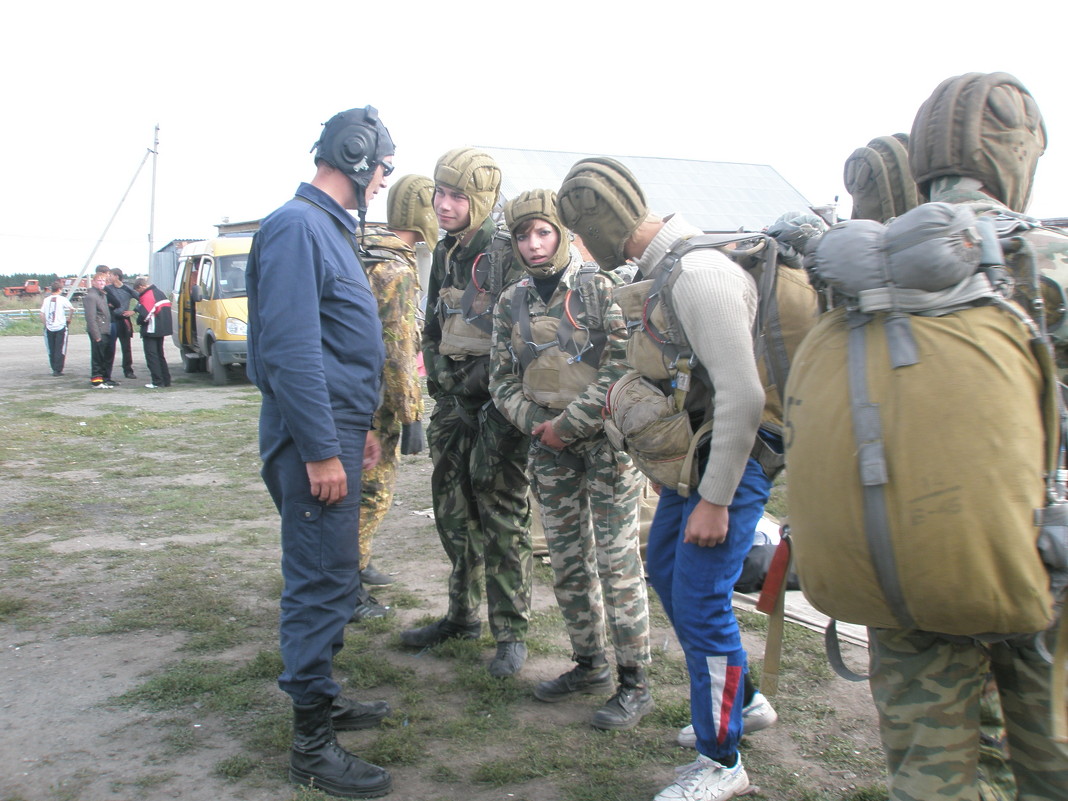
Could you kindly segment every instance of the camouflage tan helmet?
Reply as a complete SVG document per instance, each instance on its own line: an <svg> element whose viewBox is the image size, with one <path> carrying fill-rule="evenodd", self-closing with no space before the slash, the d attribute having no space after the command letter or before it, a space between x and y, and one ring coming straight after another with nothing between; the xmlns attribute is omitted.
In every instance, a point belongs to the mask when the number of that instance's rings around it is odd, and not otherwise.
<svg viewBox="0 0 1068 801"><path fill-rule="evenodd" d="M436 185L442 185L463 193L470 201L470 224L464 229L450 234L460 239L479 227L490 215L499 198L501 179L501 172L495 160L486 152L470 147L451 149L439 159L435 168L434 179Z"/></svg>
<svg viewBox="0 0 1068 801"><path fill-rule="evenodd" d="M1029 204L1037 160L1045 150L1047 140L1045 127L1036 102L1020 81L1007 72L971 73L950 78L942 82L920 108L914 121L909 146L909 161L921 194L928 195L932 180L945 176L963 176L979 180L988 192L1015 212L1024 212Z"/></svg>
<svg viewBox="0 0 1068 801"><path fill-rule="evenodd" d="M866 146L856 149L845 163L843 176L846 189L853 198L852 219L868 219L884 223L891 218L899 216L920 203L918 191L908 161L908 134L898 133L891 136L883 136L872 139Z"/></svg>
<svg viewBox="0 0 1068 801"><path fill-rule="evenodd" d="M623 253L624 245L650 213L644 193L634 176L626 166L611 158L599 157L583 159L574 164L562 183L558 196L559 216L565 226L576 233L603 270L611 270L623 264L625 260Z"/></svg>
<svg viewBox="0 0 1068 801"><path fill-rule="evenodd" d="M506 204L504 209L505 221L511 233L513 251L528 272L537 277L547 277L555 274L567 266L570 258L570 233L561 222L558 215L556 193L544 188L522 192ZM537 220L543 220L551 225L559 235L558 247L547 263L533 267L524 260L518 246L517 237L526 223L532 223Z"/></svg>
<svg viewBox="0 0 1068 801"><path fill-rule="evenodd" d="M405 175L397 180L389 189L387 197L387 226L395 230L415 231L419 236L419 241L425 241L431 250L438 240L439 227L433 207L434 182L430 178L420 175Z"/></svg>

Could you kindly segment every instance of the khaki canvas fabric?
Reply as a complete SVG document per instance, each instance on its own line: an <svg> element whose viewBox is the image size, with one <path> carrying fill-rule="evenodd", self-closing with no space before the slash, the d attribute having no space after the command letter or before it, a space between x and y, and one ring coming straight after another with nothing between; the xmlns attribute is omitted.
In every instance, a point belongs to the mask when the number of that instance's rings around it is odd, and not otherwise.
<svg viewBox="0 0 1068 801"><path fill-rule="evenodd" d="M1051 608L1047 575L1036 550L1035 510L1044 506L1044 426L1042 416L1043 378L1022 322L1001 308L984 305L940 317L910 316L921 361L891 371L881 312L867 326L868 392L880 415L888 480L884 486L893 554L908 608L919 629L955 635L1037 632L1049 624ZM880 590L868 544L850 396L846 314L840 309L825 314L798 350L787 388L786 442L791 525L798 571L805 595L816 608L835 619L878 628L900 627Z"/></svg>

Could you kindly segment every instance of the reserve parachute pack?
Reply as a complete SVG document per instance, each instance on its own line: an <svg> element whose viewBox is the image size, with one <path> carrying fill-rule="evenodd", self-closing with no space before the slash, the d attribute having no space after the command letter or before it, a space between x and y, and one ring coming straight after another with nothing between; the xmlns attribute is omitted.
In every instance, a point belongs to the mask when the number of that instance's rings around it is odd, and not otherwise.
<svg viewBox="0 0 1068 801"><path fill-rule="evenodd" d="M531 319L528 290L533 279L526 277L520 280L512 300L514 324L509 348L514 364L521 372L524 395L532 401L553 410L563 410L595 381L607 339L601 320L602 294L598 280L600 269L595 263L583 264L576 276L576 286L565 294L563 315L560 319L545 314Z"/></svg>
<svg viewBox="0 0 1068 801"><path fill-rule="evenodd" d="M967 206L928 202L883 225L870 220L851 220L830 228L805 263L817 288L828 287L837 307L823 315L798 349L787 386L784 438L789 468L790 526L797 569L807 600L833 619L877 628L912 629L991 640L1043 632L1052 620L1053 594L1063 592L1068 549L1063 480L1059 457L1062 441L1060 392L1047 339L1028 313L1007 299L1014 291L991 218L978 218Z"/></svg>
<svg viewBox="0 0 1068 801"><path fill-rule="evenodd" d="M512 264L513 254L510 235L504 227L498 227L489 245L473 262L469 281L463 289L453 286L451 273L440 288L437 309L441 327L439 353L457 360L486 355L490 353L493 325L493 309Z"/></svg>
<svg viewBox="0 0 1068 801"><path fill-rule="evenodd" d="M817 319L818 299L802 268L785 263L774 238L765 234L744 233L721 235L697 235L676 241L652 272L653 277L614 289L614 296L631 328L627 359L634 369L610 387L606 402L605 432L615 448L626 451L650 479L687 497L698 482L696 450L710 435L713 421L713 399L709 391L711 384L675 316L671 295L680 270L675 269L685 255L699 249L716 249L736 262L752 276L757 285L759 301L753 333L758 369L767 396L762 425L778 434L782 425L782 391L789 373L791 356ZM758 437L752 453L772 478L783 467L783 458Z"/></svg>

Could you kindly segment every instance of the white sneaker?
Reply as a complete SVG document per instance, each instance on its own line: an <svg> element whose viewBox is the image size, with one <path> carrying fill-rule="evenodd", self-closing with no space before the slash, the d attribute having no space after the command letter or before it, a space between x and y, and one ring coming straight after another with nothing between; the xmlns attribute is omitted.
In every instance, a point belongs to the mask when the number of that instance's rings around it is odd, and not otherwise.
<svg viewBox="0 0 1068 801"><path fill-rule="evenodd" d="M656 795L654 801L725 801L741 794L749 788L748 777L739 756L734 767L728 768L706 756L699 754L694 762L676 769L677 776L676 781Z"/></svg>
<svg viewBox="0 0 1068 801"><path fill-rule="evenodd" d="M750 704L743 708L743 736L771 727L777 720L777 714L766 697L758 691L754 695ZM692 724L681 729L677 736L677 741L680 746L690 748L696 748L696 735Z"/></svg>

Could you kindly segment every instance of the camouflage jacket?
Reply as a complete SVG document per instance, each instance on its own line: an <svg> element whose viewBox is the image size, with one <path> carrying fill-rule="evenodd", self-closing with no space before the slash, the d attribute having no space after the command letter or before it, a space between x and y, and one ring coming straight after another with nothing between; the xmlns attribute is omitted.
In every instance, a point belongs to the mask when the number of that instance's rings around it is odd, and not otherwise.
<svg viewBox="0 0 1068 801"><path fill-rule="evenodd" d="M422 345L429 394L437 400L449 395L468 404L481 405L489 400L487 357L481 356L455 360L439 352L442 329L437 309L440 294L444 286L449 285L465 289L471 281L472 270L481 255L492 247L500 247L502 243L494 242L498 229L492 218L488 218L465 245L459 244L454 236L448 235L438 242L434 250L426 303L426 320L422 337ZM520 278L525 272L518 260L511 257L511 247L507 245L508 251L501 260L502 275L491 276L489 290L497 291Z"/></svg>
<svg viewBox="0 0 1068 801"><path fill-rule="evenodd" d="M376 425L385 425L387 417L401 424L410 424L420 419L423 412L422 390L417 367L420 334L417 321L419 282L414 249L385 229L371 228L363 235L361 259L370 285L378 304L386 357L383 369L383 399L376 418Z"/></svg>
<svg viewBox="0 0 1068 801"><path fill-rule="evenodd" d="M514 362L509 346L515 324L513 313L518 293L527 292L530 317L549 316L559 319L563 317L565 299L569 291L576 288L582 261L577 251L572 247L572 257L548 303L544 302L533 282L525 278L504 288L494 313L494 332L491 354L490 391L499 410L522 432L529 435L535 426L547 420L553 421L553 427L559 437L568 444L598 435L603 431L602 411L608 387L627 371L626 356L628 333L622 311L612 298L611 288L619 280L607 273L596 274L590 281L597 282L596 296L600 301L600 309L577 322L588 324L591 318L599 321L599 328L608 335L596 377L583 393L558 413L525 397L519 363Z"/></svg>
<svg viewBox="0 0 1068 801"><path fill-rule="evenodd" d="M1030 264L1031 256L1044 278L1042 292L1046 316L1046 329L1052 340L1057 368L1062 381L1068 379L1068 308L1068 233L1058 228L1043 227L1040 221L1012 211L989 195L981 191L981 184L977 180L964 177L952 176L934 179L930 188L930 200L951 203L968 205L976 214L993 213L1020 221L1018 227L1010 236L1022 240L1016 252L1006 252L1006 262L1016 281L1015 299L1030 313L1034 314L1033 294ZM1009 218L997 225L1001 238L1005 240L1004 226L1013 224Z"/></svg>

